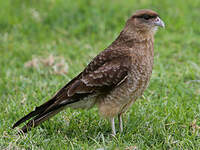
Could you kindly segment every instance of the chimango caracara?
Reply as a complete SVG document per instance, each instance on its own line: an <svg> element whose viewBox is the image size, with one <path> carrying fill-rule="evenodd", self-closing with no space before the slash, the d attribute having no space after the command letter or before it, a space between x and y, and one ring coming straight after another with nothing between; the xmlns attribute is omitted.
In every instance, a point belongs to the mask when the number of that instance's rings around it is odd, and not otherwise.
<svg viewBox="0 0 200 150"><path fill-rule="evenodd" d="M114 42L92 60L84 70L77 76L68 83L49 100L22 118L14 124L13 128L30 119L31 119L22 129L23 132L27 132L31 127L35 127L44 121L53 116L65 108L76 108L89 109L96 105L99 109L99 113L104 117L110 119L112 128L112 135L116 134L114 121L114 117L118 115L120 129L121 133L123 129L122 124L122 114L126 112L129 107L133 104L138 97L142 95L148 84L151 76L154 58L154 35L158 26L164 27L164 22L162 21L157 13L151 10L137 10L127 21L123 30Z"/></svg>

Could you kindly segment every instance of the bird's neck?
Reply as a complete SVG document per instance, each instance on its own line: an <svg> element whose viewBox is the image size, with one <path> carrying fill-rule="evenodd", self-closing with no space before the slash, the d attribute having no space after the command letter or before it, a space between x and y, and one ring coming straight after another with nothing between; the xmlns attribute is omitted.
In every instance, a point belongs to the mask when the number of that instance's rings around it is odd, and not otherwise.
<svg viewBox="0 0 200 150"><path fill-rule="evenodd" d="M153 44L154 40L154 33L148 32L137 31L133 31L123 30L117 38L111 45L120 46L125 48L126 47L132 48L132 47L134 48L135 46L139 46L140 44L144 45L145 43L145 45L151 43L149 44Z"/></svg>

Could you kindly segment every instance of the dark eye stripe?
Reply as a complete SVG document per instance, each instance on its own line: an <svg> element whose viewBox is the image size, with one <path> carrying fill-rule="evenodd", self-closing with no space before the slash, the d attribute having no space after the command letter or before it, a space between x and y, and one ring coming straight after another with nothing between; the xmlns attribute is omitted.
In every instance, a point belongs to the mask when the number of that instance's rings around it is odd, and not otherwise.
<svg viewBox="0 0 200 150"><path fill-rule="evenodd" d="M149 19L156 18L158 16L153 16L145 14L141 15L136 17L138 18L142 18L148 20Z"/></svg>

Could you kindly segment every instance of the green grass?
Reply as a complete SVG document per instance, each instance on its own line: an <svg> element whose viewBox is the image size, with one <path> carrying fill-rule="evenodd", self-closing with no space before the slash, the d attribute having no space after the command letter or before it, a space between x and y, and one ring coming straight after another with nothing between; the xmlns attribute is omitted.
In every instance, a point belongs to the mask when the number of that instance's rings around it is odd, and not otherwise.
<svg viewBox="0 0 200 150"><path fill-rule="evenodd" d="M200 149L200 81L200 38L200 14L199 12L200 0L195 0L190 1L186 0L167 1L151 0L125 0L127 1L113 0L86 1L78 0L32 0L26 1L14 0L1 0L0 5L0 120L0 149L96 149L100 148L111 149L130 149L134 147L138 149ZM124 117L124 132L119 134L113 139L110 135L111 131L109 123L98 115L98 110L94 108L88 111L67 109L27 134L19 136L16 130L10 129L14 122L47 100L60 88L81 71L92 58L111 43L117 36L124 25L126 19L136 10L143 8L149 8L158 11L160 15L166 24L166 29L159 30L155 38L155 58L154 69L150 84L144 95L135 103ZM41 65L39 68L25 68L24 64L34 58L40 57L43 58L47 57L51 54L58 57L63 56L69 67L67 75L57 75L52 73L52 68Z"/></svg>

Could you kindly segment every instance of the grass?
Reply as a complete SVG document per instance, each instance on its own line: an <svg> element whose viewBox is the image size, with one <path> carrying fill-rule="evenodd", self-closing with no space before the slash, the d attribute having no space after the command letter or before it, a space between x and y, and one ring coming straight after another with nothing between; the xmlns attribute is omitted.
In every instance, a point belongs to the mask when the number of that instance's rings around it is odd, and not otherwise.
<svg viewBox="0 0 200 150"><path fill-rule="evenodd" d="M188 1L186 0L169 1L129 0L125 1L115 0L84 1L80 0L46 0L40 1L32 0L28 1L12 0L0 1L0 118L0 149L96 149L100 148L111 149L200 149L200 47L200 18L199 8L200 4L199 0ZM96 108L94 108L88 111L67 109L27 134L19 136L16 130L10 129L14 122L47 100L60 88L81 71L92 58L111 43L116 37L122 29L126 19L136 10L142 8L149 8L158 11L160 15L166 24L166 30L159 30L155 38L155 58L154 69L150 84L142 97L133 105L124 118L125 128L123 134L118 134L114 139L110 135L111 130L109 123L100 117ZM27 68L23 65L34 58L45 58L50 55L64 58L68 65L68 73L64 75L54 74L51 67L45 67L43 64L36 68Z"/></svg>

